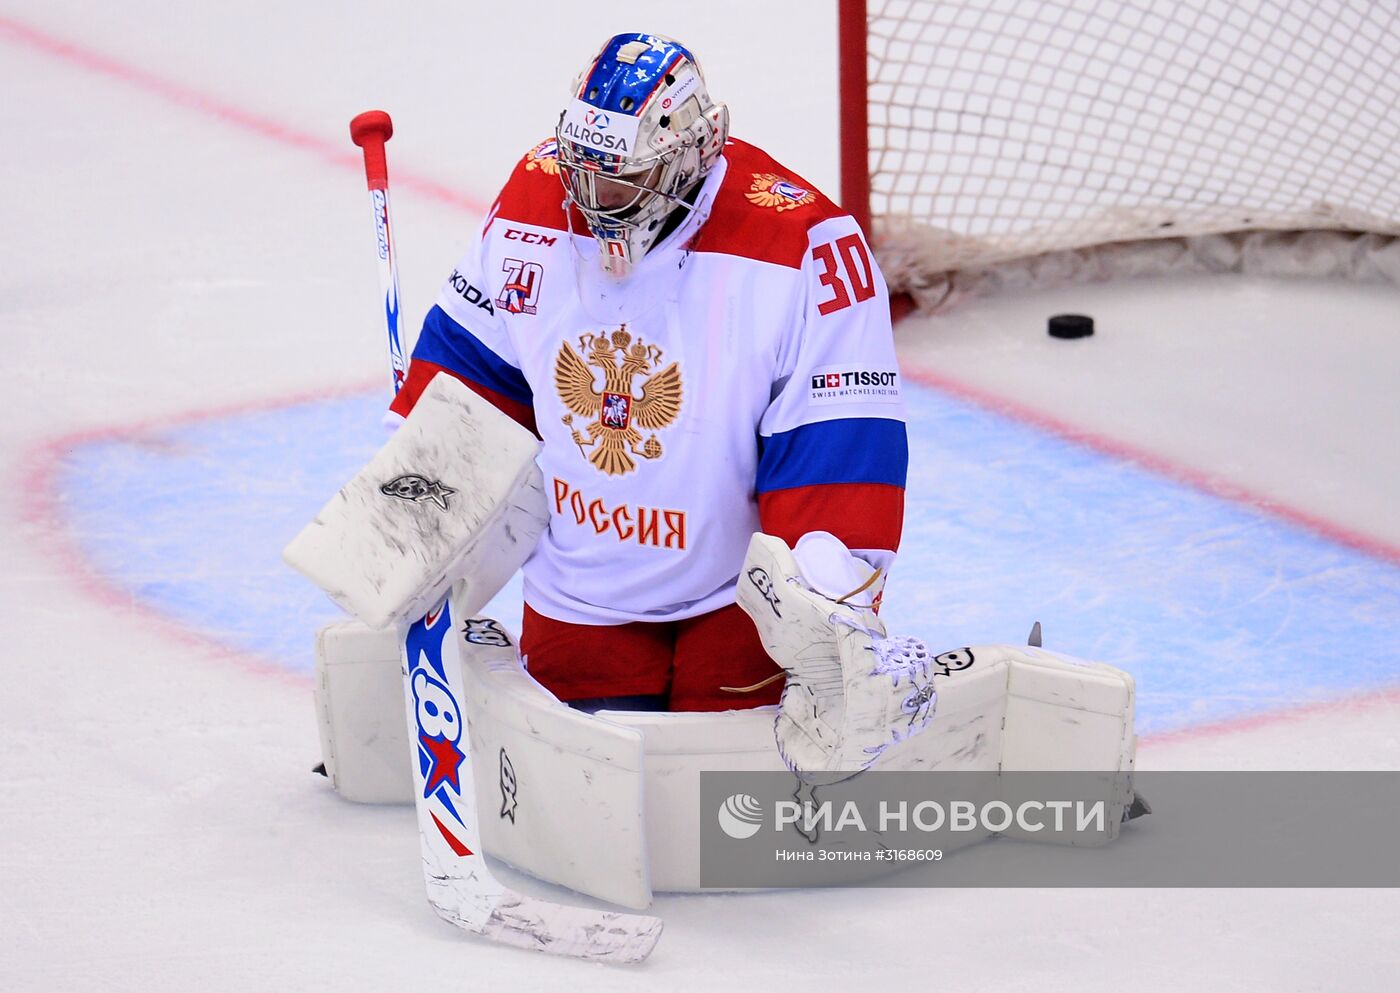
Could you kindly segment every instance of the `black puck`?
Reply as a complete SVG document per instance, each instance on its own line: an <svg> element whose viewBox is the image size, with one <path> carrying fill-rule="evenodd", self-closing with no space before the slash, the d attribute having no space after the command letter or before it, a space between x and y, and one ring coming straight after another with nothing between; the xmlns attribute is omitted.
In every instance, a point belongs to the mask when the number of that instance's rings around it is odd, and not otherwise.
<svg viewBox="0 0 1400 993"><path fill-rule="evenodd" d="M1050 317L1048 321L1048 332L1050 336L1063 339L1076 339L1090 336L1094 334L1094 323L1092 317L1076 314L1058 314Z"/></svg>

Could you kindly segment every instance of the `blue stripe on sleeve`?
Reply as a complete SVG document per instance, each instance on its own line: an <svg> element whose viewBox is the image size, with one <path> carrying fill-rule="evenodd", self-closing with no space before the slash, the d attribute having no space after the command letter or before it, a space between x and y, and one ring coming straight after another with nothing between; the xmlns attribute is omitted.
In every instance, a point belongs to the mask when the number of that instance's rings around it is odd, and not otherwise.
<svg viewBox="0 0 1400 993"><path fill-rule="evenodd" d="M907 481L908 449L906 427L902 421L882 418L846 418L806 424L793 430L760 438L760 456L756 486L757 493L810 485L841 483L879 483L903 487Z"/></svg>
<svg viewBox="0 0 1400 993"><path fill-rule="evenodd" d="M500 358L470 332L454 321L441 307L434 305L425 319L422 331L414 349L413 357L447 368L469 380L527 406L532 406L532 392L521 371Z"/></svg>

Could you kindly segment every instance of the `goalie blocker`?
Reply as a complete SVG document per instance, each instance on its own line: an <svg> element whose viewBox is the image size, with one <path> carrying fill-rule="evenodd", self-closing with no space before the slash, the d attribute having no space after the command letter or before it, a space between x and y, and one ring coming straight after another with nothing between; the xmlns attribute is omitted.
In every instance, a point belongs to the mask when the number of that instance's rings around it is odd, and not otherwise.
<svg viewBox="0 0 1400 993"><path fill-rule="evenodd" d="M319 586L339 605L374 629L413 622L442 600L455 581L464 584L463 594L473 613L493 597L523 563L548 525L548 506L541 474L534 460L540 444L531 433L458 380L438 374L424 391L411 414L365 468L340 490L283 551L284 560Z"/></svg>

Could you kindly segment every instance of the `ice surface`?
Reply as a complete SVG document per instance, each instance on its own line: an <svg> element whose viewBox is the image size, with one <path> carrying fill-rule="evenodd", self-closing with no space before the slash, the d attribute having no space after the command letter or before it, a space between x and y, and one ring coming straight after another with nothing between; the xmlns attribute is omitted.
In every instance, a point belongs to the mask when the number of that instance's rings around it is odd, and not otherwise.
<svg viewBox="0 0 1400 993"><path fill-rule="evenodd" d="M630 971L551 960L460 938L425 905L411 810L343 805L307 772L318 752L304 672L312 628L328 610L276 564L277 549L378 439L375 417L386 382L363 195L345 128L354 112L381 105L395 116L390 176L420 179L395 193L407 302L424 308L476 222L460 203L487 203L516 155L546 133L574 70L608 32L648 24L694 44L743 135L766 145L820 186L834 186L834 81L812 72L835 48L828 5L778 12L739 3L553 4L539 16L478 4L189 6L154 0L105 7L78 0L0 6L0 90L6 94L6 238L0 241L0 301L8 401L0 429L6 555L0 577L0 833L7 845L0 899L0 990L501 989L927 988L998 991L1392 989L1399 960L1389 933L1400 899L1386 891L843 891L660 898L668 931L650 964ZM1048 646L1126 664L1139 673L1148 738L1142 764L1159 768L1395 768L1400 762L1397 625L1396 295L1369 287L1236 282L1085 289L1036 300L989 302L899 331L907 373L922 367L937 386L912 391L918 450L906 551L889 591L891 625L951 643L1022 636L1040 618ZM1043 316L1067 308L1095 313L1101 333L1081 343L1045 339ZM989 413L983 401L1000 397L1029 419ZM518 889L574 900L503 871Z"/></svg>

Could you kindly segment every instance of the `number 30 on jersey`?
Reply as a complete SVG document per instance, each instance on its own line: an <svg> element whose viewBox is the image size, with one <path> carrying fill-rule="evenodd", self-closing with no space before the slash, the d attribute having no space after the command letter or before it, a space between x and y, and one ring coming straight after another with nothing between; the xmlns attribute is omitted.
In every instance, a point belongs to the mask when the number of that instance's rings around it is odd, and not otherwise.
<svg viewBox="0 0 1400 993"><path fill-rule="evenodd" d="M818 277L819 283L830 291L830 295L818 302L818 312L824 316L869 299L875 296L874 272L868 249L859 233L853 233L813 248L811 256L821 267Z"/></svg>

